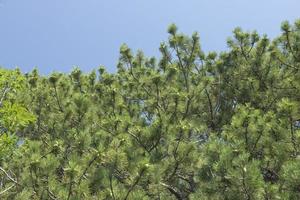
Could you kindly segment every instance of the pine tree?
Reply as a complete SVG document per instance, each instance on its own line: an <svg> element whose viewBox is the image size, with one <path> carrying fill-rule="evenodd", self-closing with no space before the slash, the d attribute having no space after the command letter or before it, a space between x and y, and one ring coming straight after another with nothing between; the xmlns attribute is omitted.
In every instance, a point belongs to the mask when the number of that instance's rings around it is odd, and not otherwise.
<svg viewBox="0 0 300 200"><path fill-rule="evenodd" d="M0 199L109 199L114 200L145 199L176 199L180 200L197 199L243 199L247 200L260 199L300 199L300 193L300 48L300 20L291 25L287 22L282 22L282 35L272 40L255 32L245 32L240 28L234 29L232 38L228 40L228 51L220 53L213 52L205 53L201 50L199 35L195 33L189 36L180 33L174 24L168 28L169 37L167 42L161 44L159 48L162 56L158 59L153 57L148 58L140 51L133 53L126 44L121 46L117 73L112 74L107 72L103 66L89 73L84 73L77 67L70 74L56 72L46 76L40 75L36 69L26 75L17 70L0 70L0 126L1 130L0 143Z"/></svg>

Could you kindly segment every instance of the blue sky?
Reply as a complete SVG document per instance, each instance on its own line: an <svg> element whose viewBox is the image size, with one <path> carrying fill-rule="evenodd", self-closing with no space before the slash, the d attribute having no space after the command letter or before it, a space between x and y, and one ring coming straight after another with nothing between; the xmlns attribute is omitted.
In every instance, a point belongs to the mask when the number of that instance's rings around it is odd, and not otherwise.
<svg viewBox="0 0 300 200"><path fill-rule="evenodd" d="M226 49L226 38L230 36L232 31L235 27L240 26L245 30L257 30L260 34L265 33L272 38L280 33L280 25L283 20L287 20L291 22L300 17L300 0L294 0L160 0L66 0L0 0L0 66L11 68L19 67L25 72L29 71L36 67L44 74L54 71L69 72L75 66L80 66L85 72L104 64L111 73L115 71L119 53L119 48L122 43L126 43L134 50L141 49L149 56L158 56L158 49L160 42L167 40L166 30L169 24L174 23L179 27L179 31L190 35L194 31L199 31L202 48L207 52L214 50L220 51Z"/></svg>

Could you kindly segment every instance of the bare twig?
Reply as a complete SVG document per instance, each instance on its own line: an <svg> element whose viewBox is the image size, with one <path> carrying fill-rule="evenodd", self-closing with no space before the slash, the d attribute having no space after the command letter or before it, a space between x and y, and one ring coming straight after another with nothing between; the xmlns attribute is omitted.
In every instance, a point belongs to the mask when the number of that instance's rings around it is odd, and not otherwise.
<svg viewBox="0 0 300 200"><path fill-rule="evenodd" d="M1 195L13 188L15 185L16 184L13 184L4 190L0 192L0 196Z"/></svg>

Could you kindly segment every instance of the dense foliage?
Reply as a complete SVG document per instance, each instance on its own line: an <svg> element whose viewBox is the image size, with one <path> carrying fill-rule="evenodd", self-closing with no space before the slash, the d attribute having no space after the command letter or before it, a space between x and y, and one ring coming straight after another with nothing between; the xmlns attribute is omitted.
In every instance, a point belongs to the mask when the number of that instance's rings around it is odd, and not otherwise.
<svg viewBox="0 0 300 200"><path fill-rule="evenodd" d="M300 199L300 21L296 21L292 26L287 21L282 24L282 34L272 41L256 32L244 32L239 28L235 28L233 37L228 40L228 51L220 53L211 52L206 54L201 50L197 33L190 37L179 33L175 25L169 27L169 41L160 45L161 58L145 58L142 52L133 53L125 44L120 49L120 57L117 73L111 74L102 67L86 75L76 67L70 74L54 73L46 77L38 74L37 69L26 75L17 70L0 69L0 199L104 199L119 200L176 199L180 200L197 199L251 200L256 199Z"/></svg>

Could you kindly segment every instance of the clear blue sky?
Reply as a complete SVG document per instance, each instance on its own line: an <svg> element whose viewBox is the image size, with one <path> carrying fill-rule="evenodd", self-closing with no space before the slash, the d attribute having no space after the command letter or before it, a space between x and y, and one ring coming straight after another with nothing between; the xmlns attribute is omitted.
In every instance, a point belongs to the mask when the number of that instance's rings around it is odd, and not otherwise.
<svg viewBox="0 0 300 200"><path fill-rule="evenodd" d="M199 32L202 46L205 51L218 50L226 50L226 38L230 36L232 31L237 25L246 30L256 30L260 33L265 33L271 37L278 35L280 31L280 25L283 20L287 20L291 22L300 17L300 0L294 0L105 0L0 0L0 66L11 68L18 66L24 71L29 71L36 66L43 73L48 73L54 71L60 71L69 72L74 66L78 66L87 71L104 64L111 72L115 71L119 53L119 48L122 43L126 43L134 50L141 49L149 56L158 55L159 44L167 39L166 29L169 24L176 23L180 31L189 34L195 31Z"/></svg>

